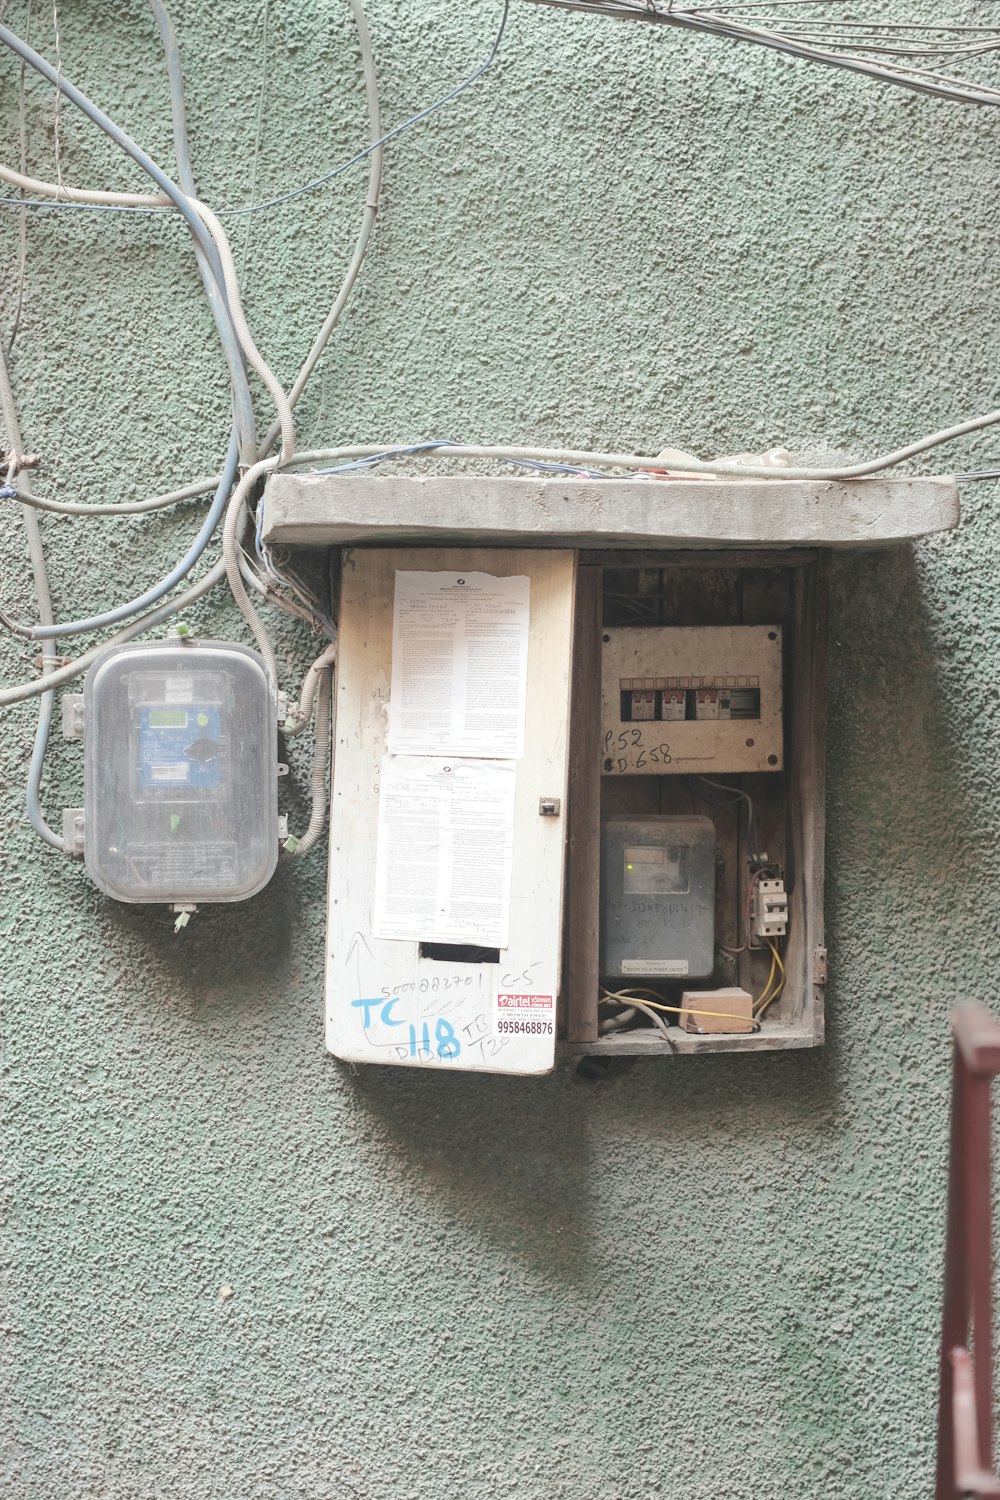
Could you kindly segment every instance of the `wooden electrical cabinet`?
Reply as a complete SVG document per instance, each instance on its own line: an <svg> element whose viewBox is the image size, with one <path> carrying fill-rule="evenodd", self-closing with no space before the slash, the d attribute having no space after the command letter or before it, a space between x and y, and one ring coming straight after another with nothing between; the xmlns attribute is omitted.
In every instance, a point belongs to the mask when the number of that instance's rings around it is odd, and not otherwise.
<svg viewBox="0 0 1000 1500"><path fill-rule="evenodd" d="M823 1044L826 967L823 912L827 649L827 571L830 548L896 545L958 524L957 487L948 477L848 481L605 479L455 475L348 477L283 473L269 479L264 500L264 539L286 545L331 546L343 561L331 838L327 1042L338 1055L358 1061L543 1073L561 1056L614 1057L811 1048ZM509 941L470 955L375 933L376 845L393 645L392 596L398 569L477 568L486 575L531 577L526 751L518 762ZM617 944L618 979L601 973L602 824L625 818L634 827L682 828L698 865L697 949L689 964L668 956L624 962ZM782 886L781 984L765 929L749 941L746 911L754 877ZM614 869L623 898L654 878L622 842ZM630 1015L607 993L634 988L650 1008ZM444 996L442 1042L425 996ZM714 884L706 876L705 838L715 847ZM746 798L753 804L755 831L749 838ZM679 858L665 843L664 867Z"/></svg>

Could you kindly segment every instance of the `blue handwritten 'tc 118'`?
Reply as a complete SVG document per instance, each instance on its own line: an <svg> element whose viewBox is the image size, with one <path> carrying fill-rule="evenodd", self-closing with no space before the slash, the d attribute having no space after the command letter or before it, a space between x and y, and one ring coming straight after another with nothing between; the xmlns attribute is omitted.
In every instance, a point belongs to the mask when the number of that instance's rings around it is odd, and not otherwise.
<svg viewBox="0 0 1000 1500"><path fill-rule="evenodd" d="M410 1056L415 1058L419 1051L431 1053L430 1023L425 1019L421 1024L419 1041L417 1025L393 1017L393 1007L400 1003L401 997L397 996L388 997L380 996L372 998L359 998L351 1002L352 1007L363 1011L363 1025L366 1031L371 1026L373 1014L377 1012L379 1021L387 1027L408 1026ZM436 1053L439 1060L448 1061L457 1059L461 1052L461 1045L450 1022L443 1017L438 1017L435 1024Z"/></svg>

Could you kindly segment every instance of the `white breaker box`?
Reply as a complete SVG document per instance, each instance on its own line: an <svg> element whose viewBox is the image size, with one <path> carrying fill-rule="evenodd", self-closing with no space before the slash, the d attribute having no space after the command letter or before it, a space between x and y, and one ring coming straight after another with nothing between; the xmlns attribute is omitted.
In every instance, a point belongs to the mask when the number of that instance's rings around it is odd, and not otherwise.
<svg viewBox="0 0 1000 1500"><path fill-rule="evenodd" d="M606 627L602 633L602 769L606 775L708 774L779 771L783 766L782 699L782 632L779 625L699 627Z"/></svg>
<svg viewBox="0 0 1000 1500"><path fill-rule="evenodd" d="M331 812L327 978L327 1047L349 1062L523 1074L544 1073L554 1067L565 856L567 752L576 555L571 550L356 549L344 555L340 602L335 759Z"/></svg>

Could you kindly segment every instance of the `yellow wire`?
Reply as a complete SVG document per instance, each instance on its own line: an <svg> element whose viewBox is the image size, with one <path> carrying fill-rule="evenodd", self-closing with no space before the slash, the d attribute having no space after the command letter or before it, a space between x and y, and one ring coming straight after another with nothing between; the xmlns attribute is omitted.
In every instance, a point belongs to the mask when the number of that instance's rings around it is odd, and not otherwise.
<svg viewBox="0 0 1000 1500"><path fill-rule="evenodd" d="M775 962L780 973L780 981L772 993L768 995L764 992L766 997L755 1012L755 1018L759 1018L774 1000L778 998L783 991L786 980L786 972L776 945L768 938L768 944L772 952L772 973Z"/></svg>
<svg viewBox="0 0 1000 1500"><path fill-rule="evenodd" d="M776 955L774 950L772 949L771 965L768 979L760 995L757 996L754 1002L754 1009L764 1001L770 990L776 974Z"/></svg>
<svg viewBox="0 0 1000 1500"><path fill-rule="evenodd" d="M742 1020L749 1019L730 1012L717 1012L693 1009L665 1004L660 998L658 993L642 987L636 987L630 992L610 992L602 989L602 999L607 1000L616 1000L624 1003L644 996L655 995L655 1000L642 999L642 1003L648 1005L653 1009L671 1013L734 1020Z"/></svg>

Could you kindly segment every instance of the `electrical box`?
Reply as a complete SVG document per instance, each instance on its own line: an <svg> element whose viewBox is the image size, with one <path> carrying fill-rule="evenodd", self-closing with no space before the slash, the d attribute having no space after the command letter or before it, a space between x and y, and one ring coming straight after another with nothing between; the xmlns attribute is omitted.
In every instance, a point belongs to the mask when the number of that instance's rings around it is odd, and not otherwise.
<svg viewBox="0 0 1000 1500"><path fill-rule="evenodd" d="M714 824L703 816L653 816L641 818L623 817L609 818L602 827L601 893L601 974L608 980L624 979L633 984L637 978L703 978L711 975L715 965L715 879L716 845Z"/></svg>
<svg viewBox="0 0 1000 1500"><path fill-rule="evenodd" d="M270 542L332 544L342 609L331 858L327 1008L329 1048L344 1059L533 1072L550 1066L553 994L557 1056L579 1059L596 1079L621 1057L785 1050L822 1045L827 964L823 920L828 544L872 541L872 524L888 514L880 481L813 487L785 482L543 478L387 474L380 477L275 474L267 484L263 534ZM443 758L458 750L449 684L459 639L412 607L394 619L394 595L401 575L417 569L455 571L446 585L455 597L466 571L531 577L527 716L513 771L498 766L473 839L461 833L487 774ZM507 715L512 681L505 667L492 679L490 633L466 634L464 650L476 665L479 722ZM443 763L400 767L392 742L394 719L420 721L431 705ZM511 775L515 807L508 932L474 931L484 881L507 889ZM913 507L926 504L918 481L897 509L896 540L913 530ZM571 554L553 547L576 548L571 591L548 565ZM395 830L396 855L379 863L380 826ZM447 850L456 857L442 878L428 866ZM706 835L681 849L683 824ZM413 912L428 920L430 938L412 928ZM566 891L560 945L553 935Z"/></svg>
<svg viewBox="0 0 1000 1500"><path fill-rule="evenodd" d="M85 681L83 722L85 751L84 856L89 874L105 893L120 901L180 904L236 901L254 894L268 882L276 866L278 850L276 705L264 666L257 653L234 643L170 641L112 647L96 660Z"/></svg>
<svg viewBox="0 0 1000 1500"><path fill-rule="evenodd" d="M782 722L782 631L780 625L675 627L652 624L632 627L609 627L602 632L602 758L606 775L706 774L780 771L784 764Z"/></svg>

